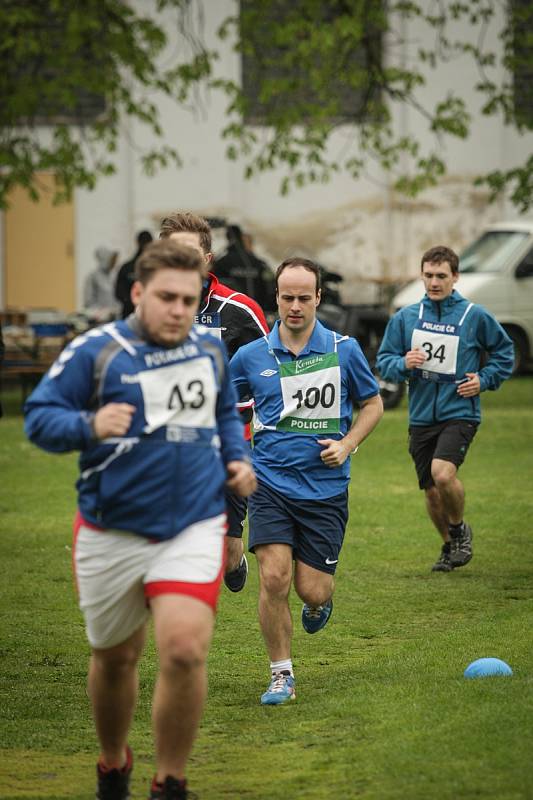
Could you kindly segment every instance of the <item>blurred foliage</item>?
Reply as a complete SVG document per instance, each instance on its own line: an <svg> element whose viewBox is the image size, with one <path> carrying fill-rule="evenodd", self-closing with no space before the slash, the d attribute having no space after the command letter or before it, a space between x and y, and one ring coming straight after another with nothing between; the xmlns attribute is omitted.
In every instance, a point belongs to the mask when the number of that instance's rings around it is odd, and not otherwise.
<svg viewBox="0 0 533 800"><path fill-rule="evenodd" d="M75 186L93 187L98 177L116 171L115 155L124 114L148 126L159 145L139 154L147 173L180 161L178 151L165 143L156 98L159 92L181 105L190 104L199 89L219 90L227 95L226 156L234 160L244 158L246 176L282 167L281 193L314 182L324 182L341 169L358 179L374 163L391 175L395 189L412 196L437 182L447 171L444 143L449 137L466 140L471 135L473 115L498 116L520 134L533 130L533 5L522 0L487 0L415 2L408 0L301 0L243 0L217 30L220 45L226 39L243 60L243 83L228 79L215 70L218 53L205 47L202 16L210 9L207 0L153 0L135 6L119 0L89 0L82 4L50 0L4 0L0 9L3 37L0 47L0 94L6 100L0 106L0 204L13 185L24 185L34 195L39 191L32 175L39 170L56 170L59 183L58 198L69 196ZM493 198L505 191L520 211L532 207L533 161L530 157L523 165L478 176L476 184L487 186ZM433 107L428 107L426 86L434 89L437 70L457 58L465 75L478 75L475 87L480 112L465 95L466 85L448 85ZM397 121L407 106L416 112L419 121L403 131ZM332 155L332 134L341 127L345 134L343 147ZM412 21L417 24L417 40L408 37ZM43 136L43 113L48 135Z"/></svg>
<svg viewBox="0 0 533 800"><path fill-rule="evenodd" d="M55 171L57 179L57 201L70 197L75 186L93 189L99 177L116 172L116 154L124 116L131 117L149 128L159 146L138 153L147 174L171 163L181 164L177 149L164 143L159 111L154 98L157 91L181 104L187 103L196 85L209 76L216 53L207 51L195 30L198 17L187 0L153 0L147 4L151 14L144 15L122 0L86 0L82 3L59 0L4 0L0 6L0 98L0 206L6 206L6 196L12 186L23 185L36 200L40 189L33 175L38 171ZM169 60L166 49L174 30L179 32L179 49Z"/></svg>

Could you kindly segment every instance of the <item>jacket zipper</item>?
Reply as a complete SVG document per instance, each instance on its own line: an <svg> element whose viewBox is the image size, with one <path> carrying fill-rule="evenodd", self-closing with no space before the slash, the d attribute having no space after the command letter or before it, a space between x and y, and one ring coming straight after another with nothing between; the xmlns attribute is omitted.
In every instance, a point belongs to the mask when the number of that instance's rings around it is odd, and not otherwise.
<svg viewBox="0 0 533 800"><path fill-rule="evenodd" d="M437 416L437 405L439 394L440 389L440 385L437 381L434 386L436 387L435 391L433 407L433 414L434 424L438 423ZM441 307L440 302L436 302L437 307L438 317L439 323L441 319Z"/></svg>

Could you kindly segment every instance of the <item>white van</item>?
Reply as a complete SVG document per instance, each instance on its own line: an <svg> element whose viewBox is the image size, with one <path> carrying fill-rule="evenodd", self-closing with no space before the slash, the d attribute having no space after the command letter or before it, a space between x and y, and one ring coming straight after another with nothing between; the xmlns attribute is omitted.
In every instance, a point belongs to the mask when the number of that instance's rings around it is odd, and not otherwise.
<svg viewBox="0 0 533 800"><path fill-rule="evenodd" d="M487 308L496 318L512 338L515 346L515 372L522 371L533 356L533 222L497 223L489 227L470 245L460 255L460 276L456 286L458 292L466 298ZM393 298L392 305L393 312L420 300L424 291L421 279L410 283Z"/></svg>

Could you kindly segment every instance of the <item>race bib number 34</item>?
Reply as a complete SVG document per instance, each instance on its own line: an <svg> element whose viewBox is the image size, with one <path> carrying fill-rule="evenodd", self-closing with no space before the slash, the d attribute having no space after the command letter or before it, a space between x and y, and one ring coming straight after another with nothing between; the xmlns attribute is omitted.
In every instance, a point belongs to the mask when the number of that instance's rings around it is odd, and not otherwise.
<svg viewBox="0 0 533 800"><path fill-rule="evenodd" d="M432 373L438 381L449 381L455 378L459 341L455 326L451 325L440 325L423 321L413 330L411 346L413 349L418 348L426 354L426 361L418 372L425 372Z"/></svg>
<svg viewBox="0 0 533 800"><path fill-rule="evenodd" d="M338 353L329 353L280 364L280 374L283 404L283 410L276 430L307 434L331 434L340 432L341 383Z"/></svg>
<svg viewBox="0 0 533 800"><path fill-rule="evenodd" d="M214 428L216 424L215 416L216 396L216 388L215 377L211 360L205 357L141 372L139 376L143 397L146 422L145 432L149 433L162 426L175 425L192 428Z"/></svg>

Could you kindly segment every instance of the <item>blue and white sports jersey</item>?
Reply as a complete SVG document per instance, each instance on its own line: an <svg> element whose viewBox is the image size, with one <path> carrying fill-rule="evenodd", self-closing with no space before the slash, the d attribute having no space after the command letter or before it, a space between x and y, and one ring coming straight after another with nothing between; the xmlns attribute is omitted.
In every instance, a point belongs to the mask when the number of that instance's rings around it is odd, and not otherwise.
<svg viewBox="0 0 533 800"><path fill-rule="evenodd" d="M173 347L163 347L147 341L133 315L127 320L92 329L69 344L25 403L25 428L31 441L50 452L80 451L80 477L77 484L79 508L84 520L97 526L131 531L156 539L172 538L191 524L225 512L224 488L228 461L244 459L246 453L242 424L236 410L236 394L230 379L225 346L210 334L194 326L186 340ZM99 441L94 438L91 424L96 410L109 403L128 403L136 407L127 435Z"/></svg>
<svg viewBox="0 0 533 800"><path fill-rule="evenodd" d="M231 375L240 396L253 396L255 402L253 463L258 479L290 498L326 499L344 492L349 481L350 459L338 468L326 467L321 460L319 439L342 439L352 425L353 405L377 395L379 388L359 345L354 339L329 330L317 321L307 345L296 359L280 341L278 321L270 334L239 349L230 363Z"/></svg>

